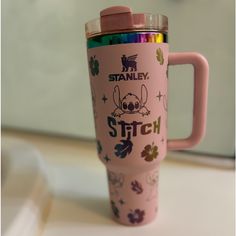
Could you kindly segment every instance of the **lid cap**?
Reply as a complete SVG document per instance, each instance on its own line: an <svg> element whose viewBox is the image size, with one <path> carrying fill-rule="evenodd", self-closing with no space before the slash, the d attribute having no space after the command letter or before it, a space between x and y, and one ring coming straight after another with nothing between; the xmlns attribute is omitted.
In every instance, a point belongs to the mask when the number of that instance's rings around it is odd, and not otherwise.
<svg viewBox="0 0 236 236"><path fill-rule="evenodd" d="M133 14L131 8L124 6L114 6L105 9L100 12L100 18L89 22L85 24L87 38L89 38L97 35L106 34L116 33L120 32L141 31L163 31L168 32L168 19L166 16L157 14L158 15L142 13Z"/></svg>

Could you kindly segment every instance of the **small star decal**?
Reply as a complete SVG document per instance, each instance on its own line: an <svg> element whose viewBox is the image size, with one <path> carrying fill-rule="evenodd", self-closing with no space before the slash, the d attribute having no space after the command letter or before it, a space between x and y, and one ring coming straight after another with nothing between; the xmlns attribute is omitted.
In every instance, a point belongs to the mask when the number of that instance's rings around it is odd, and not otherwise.
<svg viewBox="0 0 236 236"><path fill-rule="evenodd" d="M122 198L121 200L120 198L119 203L122 205L126 204L125 203Z"/></svg>
<svg viewBox="0 0 236 236"><path fill-rule="evenodd" d="M102 99L105 104L108 99L104 94L102 98Z"/></svg>
<svg viewBox="0 0 236 236"><path fill-rule="evenodd" d="M102 158L107 162L111 161L111 159L106 155L106 156Z"/></svg>
<svg viewBox="0 0 236 236"><path fill-rule="evenodd" d="M159 100L160 101L162 96L163 96L159 90L159 94L156 96Z"/></svg>

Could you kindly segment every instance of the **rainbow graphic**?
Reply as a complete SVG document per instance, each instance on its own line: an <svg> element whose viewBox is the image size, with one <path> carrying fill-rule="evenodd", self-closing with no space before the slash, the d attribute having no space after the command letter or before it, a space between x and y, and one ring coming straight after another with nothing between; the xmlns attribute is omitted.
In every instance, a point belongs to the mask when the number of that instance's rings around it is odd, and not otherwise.
<svg viewBox="0 0 236 236"><path fill-rule="evenodd" d="M156 32L134 32L130 33L123 33L113 34L98 36L88 39L87 43L87 47L90 48L98 47L103 46L120 44L135 43L166 43L168 42L166 33Z"/></svg>

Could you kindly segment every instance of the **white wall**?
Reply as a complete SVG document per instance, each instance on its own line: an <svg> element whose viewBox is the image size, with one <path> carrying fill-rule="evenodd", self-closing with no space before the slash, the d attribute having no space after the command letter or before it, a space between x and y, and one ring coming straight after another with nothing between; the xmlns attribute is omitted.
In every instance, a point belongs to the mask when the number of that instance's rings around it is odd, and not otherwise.
<svg viewBox="0 0 236 236"><path fill-rule="evenodd" d="M91 19L98 17L100 10L112 5L127 5L137 12L163 13L169 17L169 40L171 51L197 51L204 54L209 61L210 69L209 103L207 133L203 142L193 150L197 151L227 155L234 155L234 0L223 0L162 0L158 1L150 0L109 1L103 0L21 0L2 0L2 122L3 126L13 127L81 137L94 137L94 131L86 57L86 42L84 34L84 23ZM183 137L189 134L191 126L192 94L192 70L189 66L170 68L169 77L169 137Z"/></svg>

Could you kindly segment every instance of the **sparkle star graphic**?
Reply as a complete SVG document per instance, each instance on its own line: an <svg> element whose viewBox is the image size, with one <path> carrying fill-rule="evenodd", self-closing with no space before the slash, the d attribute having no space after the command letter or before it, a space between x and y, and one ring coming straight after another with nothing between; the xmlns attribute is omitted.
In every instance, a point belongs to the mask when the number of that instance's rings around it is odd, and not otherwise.
<svg viewBox="0 0 236 236"><path fill-rule="evenodd" d="M102 98L102 99L105 104L108 99L104 94Z"/></svg>
<svg viewBox="0 0 236 236"><path fill-rule="evenodd" d="M109 162L111 159L106 155L103 159L107 162Z"/></svg>
<svg viewBox="0 0 236 236"><path fill-rule="evenodd" d="M121 205L125 204L125 203L122 198L121 200L120 198L119 202Z"/></svg>
<svg viewBox="0 0 236 236"><path fill-rule="evenodd" d="M158 96L156 96L159 100L160 101L162 96L163 96L160 91L159 92Z"/></svg>

